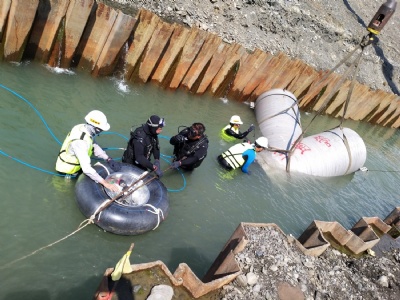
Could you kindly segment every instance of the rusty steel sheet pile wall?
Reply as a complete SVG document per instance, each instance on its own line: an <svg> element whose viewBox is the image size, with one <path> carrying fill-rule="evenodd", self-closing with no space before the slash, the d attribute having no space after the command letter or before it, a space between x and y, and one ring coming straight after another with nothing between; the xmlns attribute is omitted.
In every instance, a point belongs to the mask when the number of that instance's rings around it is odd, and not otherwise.
<svg viewBox="0 0 400 300"><path fill-rule="evenodd" d="M326 79L327 70L316 70L299 59L293 59L282 53L273 54L257 49L251 53L239 44L227 44L218 36L194 27L190 28L178 24L166 22L151 12L143 9L134 16L127 15L118 10L92 0L1 0L0 5L0 58L5 61L33 60L62 68L76 68L88 71L94 76L104 76L119 74L126 80L132 82L153 82L165 88L172 89L180 88L199 95L208 93L216 97L226 97L232 100L254 102L262 93L275 88L287 89L300 99L300 107L304 110L318 110L323 107L323 113L336 117L342 117L347 95L351 85L349 80L340 83L343 75L332 73ZM345 118L396 128L400 127L400 97L380 90L373 90L366 86L356 82L348 107Z"/></svg>

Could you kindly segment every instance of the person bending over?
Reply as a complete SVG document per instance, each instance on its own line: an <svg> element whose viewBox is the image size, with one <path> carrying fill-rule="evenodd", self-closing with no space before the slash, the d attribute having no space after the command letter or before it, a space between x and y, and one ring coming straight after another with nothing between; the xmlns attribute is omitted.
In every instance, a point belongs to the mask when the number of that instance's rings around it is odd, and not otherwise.
<svg viewBox="0 0 400 300"><path fill-rule="evenodd" d="M217 159L221 166L227 170L231 170L241 168L242 172L249 174L251 174L250 170L248 170L249 166L254 162L256 157L256 153L260 152L268 148L268 139L265 137L260 137L252 144L246 142L237 144L231 147L226 151L219 155Z"/></svg>
<svg viewBox="0 0 400 300"><path fill-rule="evenodd" d="M117 185L109 183L99 175L91 165L91 155L93 154L97 157L107 160L111 168L115 171L119 171L120 165L107 155L105 151L95 143L94 137L104 131L108 131L110 126L105 115L101 111L93 110L86 115L85 118L86 124L79 124L73 127L63 143L56 162L56 170L62 174L75 174L81 171L90 178L95 181L114 192L119 192L120 190Z"/></svg>

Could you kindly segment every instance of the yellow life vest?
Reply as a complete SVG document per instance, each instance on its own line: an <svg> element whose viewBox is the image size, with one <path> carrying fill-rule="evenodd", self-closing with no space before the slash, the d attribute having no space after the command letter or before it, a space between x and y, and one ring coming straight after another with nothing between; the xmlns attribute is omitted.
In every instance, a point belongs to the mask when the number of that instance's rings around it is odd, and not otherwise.
<svg viewBox="0 0 400 300"><path fill-rule="evenodd" d="M230 166L234 169L238 168L244 165L245 161L242 155L246 150L254 148L251 144L247 143L240 143L231 147L226 151L222 153L222 156Z"/></svg>
<svg viewBox="0 0 400 300"><path fill-rule="evenodd" d="M72 155L68 153L68 149L72 141L77 140L83 140L87 142L89 146L88 155L91 156L93 152L93 140L91 136L82 123L73 127L71 131L67 136L63 143L57 159L56 166L56 171L67 174L73 174L79 171L81 168L79 161L76 155Z"/></svg>
<svg viewBox="0 0 400 300"><path fill-rule="evenodd" d="M237 140L235 137L231 136L226 133L226 129L230 129L229 128L236 133L239 134L239 128L234 127L229 124L230 125L225 126L221 131L221 138L226 141L229 142L233 142Z"/></svg>

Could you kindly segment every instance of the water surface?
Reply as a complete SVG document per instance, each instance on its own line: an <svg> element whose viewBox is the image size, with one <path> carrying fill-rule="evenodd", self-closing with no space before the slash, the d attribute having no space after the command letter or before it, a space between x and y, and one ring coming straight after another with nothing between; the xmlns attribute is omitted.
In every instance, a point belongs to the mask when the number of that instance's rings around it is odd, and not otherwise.
<svg viewBox="0 0 400 300"><path fill-rule="evenodd" d="M204 122L210 143L209 154L201 167L190 173L167 171L162 180L170 191L170 214L157 230L138 236L120 236L105 232L96 226L91 225L59 243L2 269L0 273L0 299L89 299L95 291L106 268L113 267L134 241L135 247L131 257L132 264L160 260L164 261L173 273L180 262L186 262L199 277L203 276L240 222L277 223L285 233L298 237L314 219L325 221L338 221L349 230L362 216L377 216L384 219L399 204L397 186L400 179L397 163L399 152L399 135L397 130L361 123L345 121L345 126L353 129L361 135L367 145L367 160L365 165L370 171L334 178L321 178L278 171L266 175L259 165L253 163L251 176L236 171L228 173L219 167L216 157L230 146L220 140L219 132L233 114L239 114L244 122L244 130L252 123L256 124L255 115L248 105L207 96L197 97L183 91L170 91L158 88L152 84L138 85L127 84L112 78L93 78L87 73L55 73L44 66L32 63L14 64L1 63L0 68L0 84L11 90L0 88L0 167L0 183L2 195L0 203L0 267L54 242L73 232L84 219L75 202L73 181L52 175L60 144L74 125L82 122L87 112L96 108L106 113L113 133L100 136L97 142L103 147L111 148L109 154L118 159L123 151L113 149L125 147L130 128L144 123L150 115L157 114L166 118L167 125L162 133L161 148L163 155L162 167L166 169L172 150L167 138L177 133L179 125L189 125L193 122ZM310 135L336 126L340 120L319 116L309 131ZM302 124L307 125L312 116L302 112ZM256 129L256 138L261 133Z"/></svg>

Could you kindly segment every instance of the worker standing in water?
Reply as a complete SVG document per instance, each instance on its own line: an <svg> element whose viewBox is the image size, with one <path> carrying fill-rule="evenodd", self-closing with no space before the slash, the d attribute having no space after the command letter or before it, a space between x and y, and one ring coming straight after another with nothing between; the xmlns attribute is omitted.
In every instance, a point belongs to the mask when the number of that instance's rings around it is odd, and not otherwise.
<svg viewBox="0 0 400 300"><path fill-rule="evenodd" d="M59 173L67 175L73 175L78 173L81 171L93 180L101 184L106 188L115 192L119 192L120 188L116 185L108 182L97 173L95 169L91 165L91 155L93 154L97 157L106 160L114 171L120 171L120 164L116 162L110 157L106 153L101 147L97 145L94 138L103 131L108 131L110 126L105 115L101 111L93 110L86 115L85 118L86 124L79 124L73 127L63 143L57 158L56 169Z"/></svg>
<svg viewBox="0 0 400 300"><path fill-rule="evenodd" d="M217 159L221 166L227 170L231 170L241 168L242 172L246 173L250 175L252 173L248 169L251 164L255 161L256 155L257 153L267 149L268 147L268 139L265 137L260 137L252 144L246 142L240 143L235 145L231 147L226 151L219 155Z"/></svg>
<svg viewBox="0 0 400 300"><path fill-rule="evenodd" d="M144 170L154 171L158 177L162 177L163 173L160 167L160 149L158 136L162 131L165 124L165 119L153 114L149 118L146 123L135 129L132 128L130 134L130 139L128 142L127 147L122 157L122 162L132 164ZM152 154L154 158L154 162L151 161Z"/></svg>
<svg viewBox="0 0 400 300"><path fill-rule="evenodd" d="M243 123L239 115L235 115L233 116L232 116L228 125L224 127L221 131L221 135L222 139L228 142L233 142L237 140L238 139L242 139L246 138L249 133L255 129L255 125L251 124L248 130L244 132L240 132L240 127Z"/></svg>

